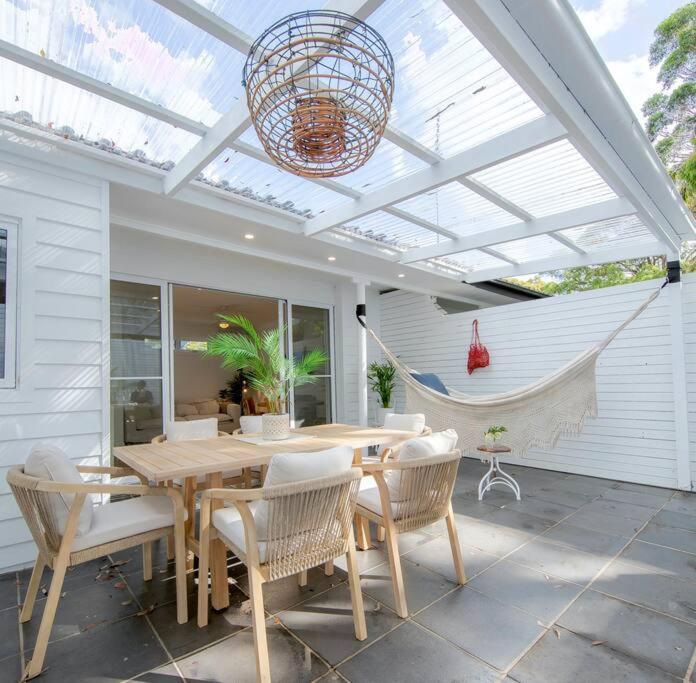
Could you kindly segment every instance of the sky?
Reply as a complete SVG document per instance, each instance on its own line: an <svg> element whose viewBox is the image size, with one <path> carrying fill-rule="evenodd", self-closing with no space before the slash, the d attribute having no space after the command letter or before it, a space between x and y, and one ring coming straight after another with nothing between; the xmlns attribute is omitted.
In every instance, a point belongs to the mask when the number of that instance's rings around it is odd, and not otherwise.
<svg viewBox="0 0 696 683"><path fill-rule="evenodd" d="M581 20L626 98L641 122L645 119L640 110L643 102L661 88L656 82L657 68L651 68L648 59L649 50L655 27L675 10L686 4L686 0L570 0Z"/></svg>

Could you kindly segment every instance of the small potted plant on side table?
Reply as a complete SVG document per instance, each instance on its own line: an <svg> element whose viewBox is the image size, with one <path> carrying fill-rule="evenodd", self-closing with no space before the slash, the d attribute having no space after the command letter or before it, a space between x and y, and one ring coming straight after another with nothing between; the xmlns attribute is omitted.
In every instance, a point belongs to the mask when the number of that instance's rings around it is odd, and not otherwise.
<svg viewBox="0 0 696 683"><path fill-rule="evenodd" d="M489 461L489 468L480 481L478 489L478 500L482 500L484 495L495 485L502 485L512 490L517 500L521 500L521 493L518 482L500 467L498 456L511 453L511 448L497 443L507 431L506 427L493 425L484 432L484 444L476 449L483 454L483 459Z"/></svg>
<svg viewBox="0 0 696 683"><path fill-rule="evenodd" d="M382 363L376 361L370 364L367 376L371 384L371 389L378 394L379 406L377 409L378 424L383 425L385 414L393 411L392 400L393 391L395 387L395 383L396 369L389 361Z"/></svg>
<svg viewBox="0 0 696 683"><path fill-rule="evenodd" d="M488 428L486 432L484 432L484 443L487 447L491 447L495 445L497 441L501 439L503 434L507 432L507 428L503 426L497 426L493 425Z"/></svg>
<svg viewBox="0 0 696 683"><path fill-rule="evenodd" d="M208 339L206 355L221 357L223 367L243 371L247 385L260 393L268 400L269 412L262 415L262 431L264 439L273 440L287 439L290 435L290 419L287 410L289 394L292 388L316 381L314 374L329 359L322 349L312 349L296 359L283 355L281 342L286 334L286 327L282 326L261 332L245 317L240 315L232 316L218 314L220 318L241 331L235 332L219 332Z"/></svg>

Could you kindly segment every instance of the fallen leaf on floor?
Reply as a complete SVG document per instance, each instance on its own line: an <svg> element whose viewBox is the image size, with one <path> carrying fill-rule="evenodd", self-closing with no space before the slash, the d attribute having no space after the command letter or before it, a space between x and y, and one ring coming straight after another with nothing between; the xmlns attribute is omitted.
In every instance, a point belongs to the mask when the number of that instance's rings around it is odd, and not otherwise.
<svg viewBox="0 0 696 683"><path fill-rule="evenodd" d="M166 569L168 568L162 568L164 569L160 569L159 572L161 574L166 574L168 570Z"/></svg>
<svg viewBox="0 0 696 683"><path fill-rule="evenodd" d="M382 603L378 602L377 602L373 611L376 612L380 611L382 608Z"/></svg>
<svg viewBox="0 0 696 683"><path fill-rule="evenodd" d="M155 606L154 605L150 605L150 606L144 609L137 612L135 616L144 616L149 614L153 612L155 608Z"/></svg>
<svg viewBox="0 0 696 683"><path fill-rule="evenodd" d="M42 58L44 58L46 57L46 53L44 49L42 48L39 53Z"/></svg>
<svg viewBox="0 0 696 683"><path fill-rule="evenodd" d="M274 624L278 624L280 623L280 619L277 618L279 617L273 617L273 622Z"/></svg>
<svg viewBox="0 0 696 683"><path fill-rule="evenodd" d="M121 604L123 606L127 606L133 603L133 600L131 599L127 599L129 600L122 601Z"/></svg>
<svg viewBox="0 0 696 683"><path fill-rule="evenodd" d="M130 562L132 558L127 558L129 559L120 560L116 561L109 565L109 568L114 568L122 566Z"/></svg>
<svg viewBox="0 0 696 683"><path fill-rule="evenodd" d="M44 586L41 587L41 592L43 595L47 595L48 591L46 587Z"/></svg>
<svg viewBox="0 0 696 683"><path fill-rule="evenodd" d="M553 630L557 638L560 639L561 635L559 630L556 628L553 629Z"/></svg>
<svg viewBox="0 0 696 683"><path fill-rule="evenodd" d="M241 603L240 607L240 611L244 614L250 615L252 611L251 602L250 600L246 600Z"/></svg>
<svg viewBox="0 0 696 683"><path fill-rule="evenodd" d="M596 641L592 641L591 645L594 646L602 645L603 644L607 642L604 640L594 640Z"/></svg>
<svg viewBox="0 0 696 683"><path fill-rule="evenodd" d="M119 581L114 584L114 588L121 590L125 589L126 588L126 584L124 582L120 581Z"/></svg>
<svg viewBox="0 0 696 683"><path fill-rule="evenodd" d="M61 594L61 598L65 597L67 593L68 592L62 592Z"/></svg>

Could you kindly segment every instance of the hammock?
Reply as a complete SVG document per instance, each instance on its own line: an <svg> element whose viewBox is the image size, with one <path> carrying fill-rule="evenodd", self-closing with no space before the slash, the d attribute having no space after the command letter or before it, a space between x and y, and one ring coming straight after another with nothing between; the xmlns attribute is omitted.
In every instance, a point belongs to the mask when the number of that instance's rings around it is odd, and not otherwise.
<svg viewBox="0 0 696 683"><path fill-rule="evenodd" d="M356 314L361 325L366 329L394 366L405 384L407 412L423 412L429 425L434 431L455 428L459 436L458 448L472 452L482 441L484 432L493 424L506 425L505 444L512 448L513 454L524 455L531 447L553 448L560 437L579 434L587 417L597 417L596 374L596 361L599 355L614 339L657 298L666 281L618 327L601 342L589 348L558 369L528 385L511 391L485 396L468 395L444 386L437 376L421 374L408 366L389 350L364 321L365 314L364 307L359 306Z"/></svg>

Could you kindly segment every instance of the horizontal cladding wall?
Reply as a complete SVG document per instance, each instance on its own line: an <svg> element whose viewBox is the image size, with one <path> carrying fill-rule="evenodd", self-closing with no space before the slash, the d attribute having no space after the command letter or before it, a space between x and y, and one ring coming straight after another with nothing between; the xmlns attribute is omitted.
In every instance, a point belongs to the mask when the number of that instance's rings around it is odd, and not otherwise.
<svg viewBox="0 0 696 683"><path fill-rule="evenodd" d="M690 453L692 481L696 481L696 273L683 276L683 313L687 386Z"/></svg>
<svg viewBox="0 0 696 683"><path fill-rule="evenodd" d="M659 284L656 280L638 284L508 305L446 316L433 305L429 297L400 291L381 296L381 329L383 341L412 368L439 374L445 383L458 390L477 395L502 392L528 384L566 363L580 352L612 332ZM561 439L554 449L529 451L525 465L661 486L676 486L676 465L671 340L667 297L662 296L628 328L600 355L597 375L599 418L589 420L579 437ZM491 366L468 375L466 365L473 318L479 318L481 338L491 354ZM693 321L692 358L696 359L696 317ZM403 387L399 388L397 406L404 408ZM696 312L696 286L692 286L693 308ZM692 388L696 399L696 381Z"/></svg>
<svg viewBox="0 0 696 683"><path fill-rule="evenodd" d="M49 442L63 449L77 464L103 464L104 438L108 439L103 412L105 366L104 359L108 358L108 322L104 317L108 279L108 196L104 187L97 181L59 171L55 176L48 167L37 167L9 156L1 155L3 173L0 177L0 205L3 216L19 224L19 297L18 389L0 391L0 571L32 561L37 551L6 483L6 475L10 466L24 461L32 446L41 442Z"/></svg>

